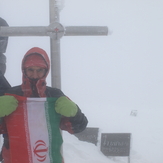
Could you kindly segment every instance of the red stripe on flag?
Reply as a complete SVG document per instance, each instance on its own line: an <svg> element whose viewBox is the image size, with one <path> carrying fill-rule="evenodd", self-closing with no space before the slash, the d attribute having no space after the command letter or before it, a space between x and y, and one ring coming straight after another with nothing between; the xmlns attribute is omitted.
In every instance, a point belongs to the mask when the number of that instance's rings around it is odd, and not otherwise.
<svg viewBox="0 0 163 163"><path fill-rule="evenodd" d="M28 141L29 139L27 127L24 127L27 125L26 120L27 116L26 111L26 107L25 103L26 99L27 98L18 96L12 95L17 98L19 102L18 108L13 113L6 117L5 118L6 123L9 137L10 148L11 162L14 163L32 163L32 160L30 152L31 148L30 149Z"/></svg>

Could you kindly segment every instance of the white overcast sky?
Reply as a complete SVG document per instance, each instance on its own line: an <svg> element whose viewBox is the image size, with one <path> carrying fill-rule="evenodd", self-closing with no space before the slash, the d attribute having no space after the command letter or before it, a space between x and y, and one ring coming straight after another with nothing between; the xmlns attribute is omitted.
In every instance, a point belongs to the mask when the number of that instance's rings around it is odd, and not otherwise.
<svg viewBox="0 0 163 163"><path fill-rule="evenodd" d="M163 105L162 96L163 98L163 63L162 65L163 57L163 8L163 0L65 0L63 9L60 13L60 23L64 26L81 26L85 25L92 26L107 26L113 34L106 36L91 36L70 37L66 36L61 39L61 61L62 83L62 91L77 103L88 116L91 126L97 125L97 121L91 113L97 114L99 117L103 117L107 122L107 114L109 114L109 108L113 107L121 109L124 108L131 110L147 109L148 108L162 109ZM10 26L49 26L49 4L47 0L0 0L0 16L6 20ZM50 53L49 37L10 37L6 54L7 58L7 66L6 77L13 86L21 83L21 72L20 68L22 58L26 51L32 47L38 46ZM48 85L50 85L50 75L48 78Z"/></svg>

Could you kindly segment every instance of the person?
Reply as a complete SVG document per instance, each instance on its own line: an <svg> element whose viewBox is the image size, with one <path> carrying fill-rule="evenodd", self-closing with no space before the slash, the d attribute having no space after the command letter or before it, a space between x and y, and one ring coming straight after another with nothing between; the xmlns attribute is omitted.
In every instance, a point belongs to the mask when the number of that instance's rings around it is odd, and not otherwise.
<svg viewBox="0 0 163 163"><path fill-rule="evenodd" d="M17 99L13 96L7 95L10 94L14 94L19 96L30 97L41 97L52 97L57 98L56 105L55 109L58 114L61 114L60 123L61 124L57 127L61 129L61 130L65 130L72 134L78 133L82 131L86 128L88 121L86 117L81 111L79 107L73 102L59 89L46 86L46 78L48 74L50 67L50 62L47 54L43 49L36 47L34 47L29 50L25 55L22 61L22 84L11 88L6 91L6 95L2 96L0 96L0 117L5 117L13 113L16 109L18 105L18 103ZM10 144L6 127L4 120L3 122L0 126L0 133L4 135L4 143L2 149L2 154L4 161L4 163L11 163L10 160Z"/></svg>
<svg viewBox="0 0 163 163"><path fill-rule="evenodd" d="M8 37L4 37L0 36L0 70L3 75L5 74L6 68L6 57L3 53L7 52L6 51L7 46L8 42ZM7 22L2 18L0 16L0 26L7 26L8 27L9 26Z"/></svg>

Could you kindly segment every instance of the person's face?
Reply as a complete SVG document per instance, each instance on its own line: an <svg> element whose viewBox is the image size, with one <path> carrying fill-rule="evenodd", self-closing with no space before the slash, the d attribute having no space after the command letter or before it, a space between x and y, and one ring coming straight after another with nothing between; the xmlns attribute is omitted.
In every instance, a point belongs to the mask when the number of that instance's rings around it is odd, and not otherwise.
<svg viewBox="0 0 163 163"><path fill-rule="evenodd" d="M38 79L42 78L45 74L46 73L46 69L41 67L33 66L28 68L27 69L26 67L25 72L28 78L33 79Z"/></svg>

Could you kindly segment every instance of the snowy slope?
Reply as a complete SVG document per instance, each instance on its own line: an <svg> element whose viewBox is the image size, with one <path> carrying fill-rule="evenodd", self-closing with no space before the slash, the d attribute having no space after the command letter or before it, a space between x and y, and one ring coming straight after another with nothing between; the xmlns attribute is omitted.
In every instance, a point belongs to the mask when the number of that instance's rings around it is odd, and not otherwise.
<svg viewBox="0 0 163 163"><path fill-rule="evenodd" d="M130 110L125 109L120 111L119 113L119 109L113 108L115 109L109 109L110 117L108 114L108 122L107 126L101 124L105 124L105 117L99 126L94 126L100 128L100 132L99 135L104 132L112 133L127 132L132 134L131 143L131 152L130 157L131 163L162 163L163 160L162 155L163 143L162 120L163 110L151 109L137 110L137 116L130 116ZM63 132L64 144L63 143L64 155L66 163L110 163L114 162L119 163L123 163L127 162L127 157L107 157L103 155L100 151L100 135L99 138L99 142L97 146L90 143L79 141L75 136L71 135L66 132Z"/></svg>
<svg viewBox="0 0 163 163"><path fill-rule="evenodd" d="M65 132L63 133L64 139L63 151L64 153L65 163L104 163L108 162L108 160L99 150L96 146L90 143L79 141L76 137ZM112 163L111 161L110 163Z"/></svg>

